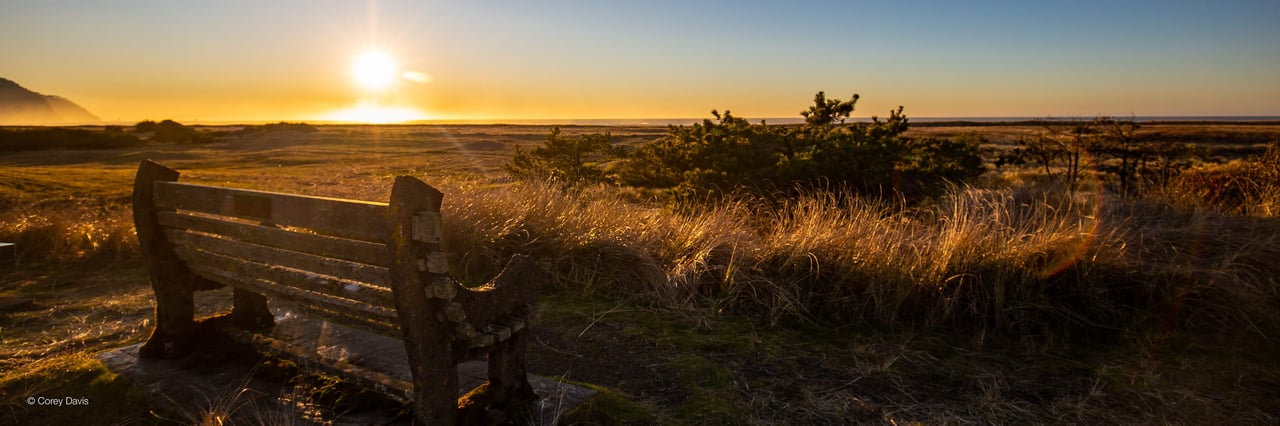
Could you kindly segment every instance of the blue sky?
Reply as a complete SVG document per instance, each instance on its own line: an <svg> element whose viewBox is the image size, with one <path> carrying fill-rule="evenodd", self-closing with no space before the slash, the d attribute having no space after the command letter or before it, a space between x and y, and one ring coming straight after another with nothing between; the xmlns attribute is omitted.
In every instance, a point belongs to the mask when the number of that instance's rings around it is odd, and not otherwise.
<svg viewBox="0 0 1280 426"><path fill-rule="evenodd" d="M411 107L432 118L571 118L704 117L712 107L754 117L795 116L819 89L838 97L861 93L857 115L883 114L901 104L911 116L1280 115L1280 0L1201 2L815 2L333 1L215 2L165 1L69 2L8 1L0 18L0 74L32 89L68 97L107 119L177 118L215 121L309 119L360 102ZM430 83L402 82L376 98L361 93L349 78L350 59L370 47L387 51L402 68L431 75Z"/></svg>

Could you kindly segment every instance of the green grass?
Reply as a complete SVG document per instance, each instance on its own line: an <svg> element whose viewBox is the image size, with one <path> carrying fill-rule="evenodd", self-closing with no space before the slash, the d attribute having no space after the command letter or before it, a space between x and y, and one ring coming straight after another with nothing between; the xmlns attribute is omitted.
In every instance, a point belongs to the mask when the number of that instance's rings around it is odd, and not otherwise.
<svg viewBox="0 0 1280 426"><path fill-rule="evenodd" d="M118 421L139 424L161 424L162 409L155 406L129 382L111 371L87 354L78 353L44 359L4 374L0 379L0 423L32 425L58 425L81 424L93 419L111 423ZM51 405L50 400L59 400L64 405ZM77 405L66 405L69 400Z"/></svg>
<svg viewBox="0 0 1280 426"><path fill-rule="evenodd" d="M647 425L656 423L657 419L652 408L633 401L633 397L617 390L597 385L586 383L566 381L574 385L581 386L592 390L597 393L582 404L566 413L560 420L560 424L634 425Z"/></svg>
<svg viewBox="0 0 1280 426"><path fill-rule="evenodd" d="M695 354L680 354L671 359L671 365L676 371L677 388L688 396L675 408L674 415L690 424L740 424L739 414L745 409L735 391L732 372L724 366Z"/></svg>
<svg viewBox="0 0 1280 426"><path fill-rule="evenodd" d="M627 400L651 412L659 424L895 423L1067 423L1103 424L1220 422L1231 419L1254 424L1276 418L1265 387L1280 380L1273 351L1258 339L1239 335L1224 340L1163 332L1104 339L1047 340L953 329L926 331L905 327L772 326L759 319L705 310L646 308L604 297L586 299L555 293L544 300L540 326L558 332L554 336L542 335L531 350L535 365L569 373L574 381L603 384L624 392Z"/></svg>

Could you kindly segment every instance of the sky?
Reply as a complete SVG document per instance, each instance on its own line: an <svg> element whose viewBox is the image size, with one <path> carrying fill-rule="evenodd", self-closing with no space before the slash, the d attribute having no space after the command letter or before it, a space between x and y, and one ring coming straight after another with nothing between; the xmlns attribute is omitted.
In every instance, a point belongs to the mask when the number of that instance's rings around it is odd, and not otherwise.
<svg viewBox="0 0 1280 426"><path fill-rule="evenodd" d="M170 118L185 122L222 122L419 119L492 120L708 117L712 108L746 117L795 117L819 90L842 100L859 93L856 116L884 115L901 104L909 117L1280 116L1280 1L904 1L501 1L380 1L334 0L120 1L4 0L0 15L0 76L42 93L67 97L109 122ZM369 50L380 50L395 63L398 77L386 88L363 87L353 76L353 61Z"/></svg>

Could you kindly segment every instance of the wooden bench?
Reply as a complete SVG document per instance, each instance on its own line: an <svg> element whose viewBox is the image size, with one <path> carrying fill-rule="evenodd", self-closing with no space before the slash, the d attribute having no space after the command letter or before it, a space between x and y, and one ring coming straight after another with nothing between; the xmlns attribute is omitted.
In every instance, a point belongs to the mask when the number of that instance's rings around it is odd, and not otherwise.
<svg viewBox="0 0 1280 426"><path fill-rule="evenodd" d="M195 331L193 291L233 286L232 334L279 355L301 360L306 366L341 374L413 404L415 418L424 425L457 423L458 362L488 356L488 381L485 398L494 409L513 409L536 397L526 377L524 354L529 317L544 274L524 256L516 256L492 282L477 288L464 288L451 280L445 255L441 250L440 208L443 194L417 179L405 176L396 177L389 204L286 194L181 183L178 172L147 160L138 167L133 195L134 223L156 297L156 325L139 354L144 357L173 357L188 353L199 338ZM403 340L412 376L411 385L380 372L366 371L343 362L317 360L253 330L266 330L274 324L266 297L288 302L306 315Z"/></svg>

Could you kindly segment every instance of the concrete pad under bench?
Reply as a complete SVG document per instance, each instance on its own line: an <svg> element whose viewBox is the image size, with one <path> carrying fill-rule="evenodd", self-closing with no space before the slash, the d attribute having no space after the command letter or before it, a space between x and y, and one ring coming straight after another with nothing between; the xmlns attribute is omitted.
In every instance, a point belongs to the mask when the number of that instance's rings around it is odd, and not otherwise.
<svg viewBox="0 0 1280 426"><path fill-rule="evenodd" d="M245 380L253 375L251 365L198 365L187 357L168 360L145 359L138 356L139 344L101 353L97 356L110 370L131 380L135 386L161 405L169 406L179 412L198 413L200 409L234 397L247 408L236 414L251 422L261 419L277 419L282 415L295 416L304 423L315 422L338 424L391 424L395 413L345 413L333 419L317 418L320 410L298 407L285 384L257 378ZM274 305L276 324L265 336L313 351L314 356L381 372L411 384L411 377L403 341L296 314L285 306ZM594 395L593 390L530 374L529 381L540 399L532 403L531 408L538 412L536 424L556 424L556 420ZM487 364L482 361L472 361L459 364L460 397L486 381Z"/></svg>

